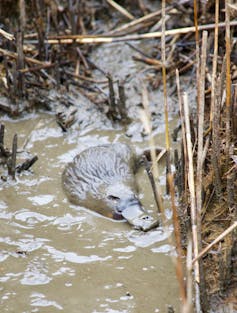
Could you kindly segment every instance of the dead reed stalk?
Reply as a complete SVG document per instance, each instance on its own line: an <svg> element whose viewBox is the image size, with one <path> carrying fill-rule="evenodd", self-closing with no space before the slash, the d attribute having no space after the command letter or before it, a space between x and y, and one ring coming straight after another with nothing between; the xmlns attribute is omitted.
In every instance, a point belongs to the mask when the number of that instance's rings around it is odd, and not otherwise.
<svg viewBox="0 0 237 313"><path fill-rule="evenodd" d="M205 159L203 143L204 133L204 119L205 97L205 81L207 49L207 31L204 31L202 38L201 61L199 64L201 69L198 69L199 75L200 80L198 84L199 86L199 91L198 116L198 120L197 157L196 183L196 210L197 224L198 246L198 251L202 251L202 223L201 219L202 207L202 200L203 178L203 164ZM206 312L207 306L207 302L205 282L205 275L203 267L202 261L200 258L199 267L200 280L199 284L200 296L200 300L202 305L202 309ZM208 143L208 138L206 142Z"/></svg>
<svg viewBox="0 0 237 313"><path fill-rule="evenodd" d="M210 129L212 129L212 144L213 148L212 159L212 163L214 172L215 190L217 197L219 197L221 193L221 183L219 163L220 148L219 131L220 102L221 95L220 92L220 78L217 84L217 69L218 47L218 33L219 11L219 0L216 0L215 9L215 21L214 44L214 48L212 68L211 94L211 100L210 123Z"/></svg>
<svg viewBox="0 0 237 313"><path fill-rule="evenodd" d="M185 128L184 115L182 102L181 89L180 85L179 72L177 68L176 70L176 81L178 98L179 106L179 111L181 123L182 135L182 147L183 151L180 153L183 153L183 162L182 166L184 167L182 175L183 175L183 191L185 198L184 200L186 204L188 202L185 200L187 195L187 188L188 180L187 176L188 170L187 172L188 165L187 152L187 148L185 132Z"/></svg>
<svg viewBox="0 0 237 313"><path fill-rule="evenodd" d="M226 147L225 151L226 159L226 170L228 169L230 162L230 158L231 138L231 127L230 123L231 119L230 115L231 109L231 64L230 57L231 51L230 18L230 2L231 1L227 0L225 2L225 10L226 32L225 36L226 42ZM232 185L233 182L231 178L231 175L227 175L227 200L228 206L230 209L233 205L232 197L233 198L234 198L232 194L233 194Z"/></svg>
<svg viewBox="0 0 237 313"><path fill-rule="evenodd" d="M175 191L173 174L171 171L170 148L170 137L169 133L168 112L167 89L166 61L166 55L165 32L165 27L166 29L165 22L166 18L165 13L166 1L162 0L162 35L161 42L162 64L162 69L163 91L164 106L165 122L165 136L167 155L166 153L167 161L167 171L168 169L167 180L171 198L171 202L173 214L173 221L175 238L177 255L176 266L176 274L179 285L180 294L182 303L184 306L186 302L186 292L184 284L184 277L182 261L182 251L181 238L180 227L178 217L177 208L175 202Z"/></svg>
<svg viewBox="0 0 237 313"><path fill-rule="evenodd" d="M187 248L186 267L186 278L187 286L186 284L187 294L187 300L185 304L182 309L182 313L191 313L193 312L193 308L192 297L193 293L192 290L193 290L192 286L193 282L192 275L192 240L190 235L189 233L188 240Z"/></svg>
<svg viewBox="0 0 237 313"><path fill-rule="evenodd" d="M11 176L13 180L15 180L16 164L17 145L17 134L15 134L13 138L12 147L12 151L11 156L8 160L7 163L8 171L8 175Z"/></svg>
<svg viewBox="0 0 237 313"><path fill-rule="evenodd" d="M192 241L193 239L193 253L195 257L198 255L198 240L197 227L196 200L195 183L194 174L193 155L193 151L191 137L190 123L189 110L187 93L183 93L183 99L185 126L185 131L187 147L188 161L188 182L190 195L191 215ZM194 280L195 288L195 303L197 312L201 312L200 297L200 292L199 287L200 279L199 264L196 262L194 266L194 270L195 282Z"/></svg>
<svg viewBox="0 0 237 313"><path fill-rule="evenodd" d="M214 50L213 54L212 71L211 90L211 102L210 121L210 128L212 127L213 117L213 112L215 103L216 89L216 80L217 66L218 48L218 31L219 13L219 0L216 0L215 3L215 21L214 40Z"/></svg>
<svg viewBox="0 0 237 313"><path fill-rule="evenodd" d="M160 38L162 37L162 32L158 31L157 32L153 32L141 34L129 35L121 36L93 35L71 35L53 36L49 36L46 40L45 38L45 43L52 44L71 44L75 42L82 44L91 44L108 43L126 41ZM166 30L165 33L166 36L173 36L181 34L185 34L196 31L195 26L190 26L192 27L187 27L175 29ZM215 28L215 24L208 24L206 25L202 25L198 26L198 31L206 30ZM37 44L39 42L36 40L26 40L27 43ZM237 21L231 21L229 26L233 27L237 25ZM225 27L225 23L218 23L218 27L223 28Z"/></svg>
<svg viewBox="0 0 237 313"><path fill-rule="evenodd" d="M160 190L158 182L159 180L159 174L156 157L155 143L152 135L151 118L149 110L149 104L147 90L143 85L142 92L142 101L144 109L144 110L141 111L140 117L146 131L149 137L149 143L151 156L152 166L152 172L155 182L156 182L155 187L153 191L155 193L155 197L157 200L158 205L157 208L159 213L161 213L161 217L163 225L166 225L166 217L164 213L163 201L162 199Z"/></svg>
<svg viewBox="0 0 237 313"><path fill-rule="evenodd" d="M198 140L197 163L197 169L196 192L197 215L197 217L198 221L197 219L198 224L199 224L201 220L202 198L202 180L203 146L204 123L205 92L205 81L206 59L207 37L207 31L203 31L202 46L201 64L200 71L200 79L199 88L200 94L199 98L198 117ZM198 232L201 234L199 226ZM199 245L201 242L201 240L199 240Z"/></svg>
<svg viewBox="0 0 237 313"><path fill-rule="evenodd" d="M200 69L200 64L199 39L199 35L198 18L198 5L197 0L195 0L193 1L194 11L194 20L195 34L196 52L196 79L197 97L197 107L199 107L199 98L200 82L199 75L200 77L199 67Z"/></svg>

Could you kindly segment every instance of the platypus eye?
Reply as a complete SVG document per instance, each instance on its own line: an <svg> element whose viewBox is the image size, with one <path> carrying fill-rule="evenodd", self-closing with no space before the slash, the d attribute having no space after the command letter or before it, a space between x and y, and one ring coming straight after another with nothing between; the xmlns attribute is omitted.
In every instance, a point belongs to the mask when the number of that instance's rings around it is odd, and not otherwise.
<svg viewBox="0 0 237 313"><path fill-rule="evenodd" d="M121 198L111 195L107 196L108 199L114 201L119 201L120 199Z"/></svg>

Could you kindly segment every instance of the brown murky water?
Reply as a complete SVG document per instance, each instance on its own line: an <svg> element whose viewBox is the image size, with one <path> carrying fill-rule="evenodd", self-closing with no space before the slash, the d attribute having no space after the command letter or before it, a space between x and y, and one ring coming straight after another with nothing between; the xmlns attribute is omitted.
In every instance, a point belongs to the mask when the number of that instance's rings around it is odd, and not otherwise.
<svg viewBox="0 0 237 313"><path fill-rule="evenodd" d="M39 159L33 168L33 173L25 173L17 177L16 182L1 183L0 188L0 274L1 312L48 312L115 313L138 313L167 312L167 306L172 305L179 311L179 294L171 257L174 253L174 248L167 239L172 233L171 226L168 234L159 229L144 233L134 230L125 222L118 222L107 219L85 209L74 206L68 202L61 188L61 174L65 164L79 152L89 146L120 140L126 140L122 133L108 130L81 135L77 129L68 134L64 135L56 124L54 117L44 114L38 114L16 121L5 119L6 133L6 145L10 147L10 142L14 133L19 133L19 149L24 146L25 150L38 155ZM149 183L143 169L140 169L138 177L141 187L141 198L145 207L154 211L153 198ZM171 211L167 204L167 215L171 220ZM136 146L142 148L144 143L136 143Z"/></svg>

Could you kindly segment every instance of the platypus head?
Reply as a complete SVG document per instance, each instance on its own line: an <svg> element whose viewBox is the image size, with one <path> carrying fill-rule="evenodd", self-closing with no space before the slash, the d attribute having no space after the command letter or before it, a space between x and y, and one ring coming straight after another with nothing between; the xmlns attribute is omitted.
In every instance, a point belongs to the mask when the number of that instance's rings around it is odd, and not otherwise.
<svg viewBox="0 0 237 313"><path fill-rule="evenodd" d="M158 225L158 221L156 220L145 211L141 203L134 192L125 185L118 183L113 185L112 185L107 188L107 194L106 201L110 207L112 207L114 211L113 216L114 219L125 219L132 225L137 229L142 229L140 230L146 231Z"/></svg>

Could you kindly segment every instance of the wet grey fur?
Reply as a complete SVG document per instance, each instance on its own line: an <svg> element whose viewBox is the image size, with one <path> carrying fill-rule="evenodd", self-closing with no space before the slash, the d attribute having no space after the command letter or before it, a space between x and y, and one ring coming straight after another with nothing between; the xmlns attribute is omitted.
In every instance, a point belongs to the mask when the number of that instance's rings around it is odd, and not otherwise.
<svg viewBox="0 0 237 313"><path fill-rule="evenodd" d="M72 203L94 210L108 217L108 213L115 212L118 204L118 200L131 201L131 199L136 199L137 189L134 173L135 174L136 159L132 150L128 145L120 143L115 143L113 144L107 144L89 148L83 151L73 159L73 161L67 165L63 173L62 178L63 188L67 196Z"/></svg>

